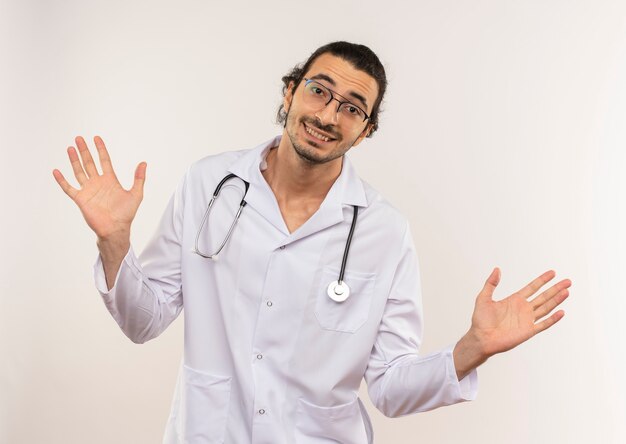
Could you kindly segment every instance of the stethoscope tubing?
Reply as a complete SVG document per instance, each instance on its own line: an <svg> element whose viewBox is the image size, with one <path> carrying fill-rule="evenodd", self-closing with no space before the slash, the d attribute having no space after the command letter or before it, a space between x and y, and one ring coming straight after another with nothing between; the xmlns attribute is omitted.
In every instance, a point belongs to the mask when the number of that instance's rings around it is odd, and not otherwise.
<svg viewBox="0 0 626 444"><path fill-rule="evenodd" d="M342 260L338 282L340 284L344 283L343 282L347 261L349 250L351 245L354 232L358 215L358 208L355 204L353 207L353 217L348 237L346 243Z"/></svg>
<svg viewBox="0 0 626 444"><path fill-rule="evenodd" d="M200 251L198 247L200 235L205 224L208 219L210 211L224 184L231 179L239 177L231 173L224 177L218 184L207 207L207 209L204 215L195 240L195 246L193 252L205 258L216 260L219 254L226 244L229 239L240 216L243 209L247 204L245 200L249 187L249 183L241 178L245 185L244 193L237 212L233 221L230 226L226 236L221 244L215 253L208 255Z"/></svg>

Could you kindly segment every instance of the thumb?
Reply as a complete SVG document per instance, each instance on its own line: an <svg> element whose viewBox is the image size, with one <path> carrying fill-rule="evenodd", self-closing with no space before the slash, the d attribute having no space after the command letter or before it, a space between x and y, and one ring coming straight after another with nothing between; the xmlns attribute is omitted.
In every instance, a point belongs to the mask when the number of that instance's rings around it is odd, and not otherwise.
<svg viewBox="0 0 626 444"><path fill-rule="evenodd" d="M147 164L146 162L142 162L136 167L134 178L134 182L131 191L137 193L141 196L143 196L143 192L146 174Z"/></svg>
<svg viewBox="0 0 626 444"><path fill-rule="evenodd" d="M482 290L481 291L478 296L478 299L492 300L493 294L495 289L499 283L501 274L500 269L497 267L493 269L490 275L487 279Z"/></svg>

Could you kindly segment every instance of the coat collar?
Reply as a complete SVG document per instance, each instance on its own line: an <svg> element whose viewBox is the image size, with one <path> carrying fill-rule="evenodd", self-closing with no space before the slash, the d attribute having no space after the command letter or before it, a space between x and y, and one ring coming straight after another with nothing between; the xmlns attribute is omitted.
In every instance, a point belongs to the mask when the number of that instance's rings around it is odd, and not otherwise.
<svg viewBox="0 0 626 444"><path fill-rule="evenodd" d="M257 211L277 229L287 235L286 242L291 242L343 221L347 217L350 221L353 214L352 206L367 207L368 203L362 181L358 177L354 168L347 157L343 157L342 171L332 186L317 212L304 224L295 231L290 234L284 222L274 195L262 174L261 169L265 163L265 157L271 148L278 146L282 136L278 136L261 144L242 155L227 170L251 184L245 199L247 203Z"/></svg>

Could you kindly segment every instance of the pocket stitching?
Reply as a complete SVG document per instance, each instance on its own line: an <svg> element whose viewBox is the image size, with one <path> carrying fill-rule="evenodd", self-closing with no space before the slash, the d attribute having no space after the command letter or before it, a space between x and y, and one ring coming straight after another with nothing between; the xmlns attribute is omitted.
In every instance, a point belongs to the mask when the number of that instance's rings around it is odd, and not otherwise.
<svg viewBox="0 0 626 444"><path fill-rule="evenodd" d="M228 376L215 375L200 371L183 364L184 374L184 383L187 387L184 391L184 406L185 416L183 430L187 439L190 432L196 439L198 432L205 443L224 442L231 401L231 385L232 377ZM197 420L206 408L214 409L214 423L207 422L203 428L203 421ZM191 402L190 391L195 392L195 402ZM217 427L207 428L206 424L210 424ZM196 408L191 413L190 409L194 404ZM189 429L189 425L193 425L193 429Z"/></svg>
<svg viewBox="0 0 626 444"><path fill-rule="evenodd" d="M323 407L309 402L302 398L297 398L297 407L295 427L296 427L296 443L309 443L312 437L319 437L321 433L327 438L334 439L334 442L355 443L367 438L367 431L359 405L359 399L357 396L355 399L345 404L327 407Z"/></svg>
<svg viewBox="0 0 626 444"><path fill-rule="evenodd" d="M321 308L326 301L320 300L320 298L329 298L326 291L327 287L326 280L339 275L339 271L332 267L325 267L322 271L322 280L317 291L315 303L314 314L320 327L325 330L329 331L349 333L354 333L363 326L369 317L371 308L376 278L375 273L366 273L355 271L345 272L345 282L360 282L358 289L364 288L365 290L357 296L356 294L350 295L350 298L361 296L367 297L367 302L362 303L363 307L357 314L352 313L350 318L348 318L349 324L344 327L338 327L336 321L334 324L325 319ZM346 303L348 301L339 303L332 301L337 305ZM350 307L353 309L362 307ZM343 324L345 326L345 318Z"/></svg>

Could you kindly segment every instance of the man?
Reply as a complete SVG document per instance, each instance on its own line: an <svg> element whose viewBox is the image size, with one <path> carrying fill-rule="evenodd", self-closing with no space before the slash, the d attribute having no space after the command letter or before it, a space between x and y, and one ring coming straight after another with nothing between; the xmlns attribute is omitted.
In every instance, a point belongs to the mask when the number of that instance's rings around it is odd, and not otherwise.
<svg viewBox="0 0 626 444"><path fill-rule="evenodd" d="M554 324L564 315L561 310L548 316L568 295L569 280L563 280L532 298L555 274L548 271L518 292L497 303L491 299L501 273L495 268L477 297L470 330L455 345L427 357L417 356L423 331L417 261L407 221L375 191L358 179L345 153L376 131L378 111L386 86L385 71L375 54L365 46L335 41L316 50L302 67L285 76L284 100L278 118L284 124L283 135L252 149L207 157L191 166L169 203L156 234L138 260L130 245L130 226L142 199L146 163L137 166L133 187L127 191L117 181L103 140L95 138L103 174L99 174L83 138L76 138L80 158L72 146L67 151L81 189L72 188L57 169L53 174L62 189L72 198L95 233L100 254L95 269L96 284L109 311L129 338L139 344L159 335L185 307L185 353L164 442L169 443L364 443L373 441L370 421L356 393L364 376L373 404L387 416L399 416L475 398L476 392L476 367L493 355L512 348Z"/></svg>

